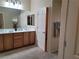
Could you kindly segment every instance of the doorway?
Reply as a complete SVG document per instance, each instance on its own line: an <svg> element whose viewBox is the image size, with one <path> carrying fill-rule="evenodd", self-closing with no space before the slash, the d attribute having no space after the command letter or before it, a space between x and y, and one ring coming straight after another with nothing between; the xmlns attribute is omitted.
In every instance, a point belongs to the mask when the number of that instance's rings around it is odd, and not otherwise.
<svg viewBox="0 0 79 59"><path fill-rule="evenodd" d="M54 54L58 56L59 48L59 44L60 32L61 28L60 30L61 16L61 10L62 0L53 0L53 2L52 7L48 7L48 13L46 12L46 8L41 8L37 11L36 15L37 23L37 45L44 51L48 52L52 54Z"/></svg>
<svg viewBox="0 0 79 59"><path fill-rule="evenodd" d="M48 46L47 48L49 48L47 50L48 52L56 55L57 57L58 55L59 50L58 52L59 48L59 44L60 32L61 28L60 30L61 18L61 9L62 5L61 7L62 3L62 0L53 0L52 8L49 13L51 13L51 17L49 14L50 18L49 16L48 27L48 38L47 42Z"/></svg>

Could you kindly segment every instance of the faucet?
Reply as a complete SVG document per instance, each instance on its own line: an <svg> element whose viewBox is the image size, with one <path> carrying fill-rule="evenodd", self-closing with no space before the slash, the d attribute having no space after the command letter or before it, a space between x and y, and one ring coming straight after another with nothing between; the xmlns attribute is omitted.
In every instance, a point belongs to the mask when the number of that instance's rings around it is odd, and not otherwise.
<svg viewBox="0 0 79 59"><path fill-rule="evenodd" d="M15 23L14 22L13 27L15 30L16 32L17 30L17 23Z"/></svg>

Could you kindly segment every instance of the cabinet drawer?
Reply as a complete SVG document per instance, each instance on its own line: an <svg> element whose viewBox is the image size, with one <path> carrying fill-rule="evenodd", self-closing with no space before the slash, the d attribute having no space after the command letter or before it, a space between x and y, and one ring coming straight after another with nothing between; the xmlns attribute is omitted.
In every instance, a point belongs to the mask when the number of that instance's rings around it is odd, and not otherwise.
<svg viewBox="0 0 79 59"><path fill-rule="evenodd" d="M15 36L14 39L21 39L19 38L23 39L23 36Z"/></svg>
<svg viewBox="0 0 79 59"><path fill-rule="evenodd" d="M23 45L23 39L21 38L17 39L14 39L14 48L22 47Z"/></svg>
<svg viewBox="0 0 79 59"><path fill-rule="evenodd" d="M25 33L15 33L14 36L14 48L22 47L23 46L24 34Z"/></svg>
<svg viewBox="0 0 79 59"><path fill-rule="evenodd" d="M14 36L15 37L19 36L23 36L23 33L15 33Z"/></svg>

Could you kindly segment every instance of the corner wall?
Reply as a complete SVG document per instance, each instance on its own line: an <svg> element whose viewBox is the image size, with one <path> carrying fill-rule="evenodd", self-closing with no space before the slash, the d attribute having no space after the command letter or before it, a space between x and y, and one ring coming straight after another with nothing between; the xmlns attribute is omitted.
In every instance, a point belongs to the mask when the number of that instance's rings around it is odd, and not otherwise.
<svg viewBox="0 0 79 59"><path fill-rule="evenodd" d="M31 0L31 11L34 12L38 10L39 8L48 7L52 7L52 1L54 0Z"/></svg>
<svg viewBox="0 0 79 59"><path fill-rule="evenodd" d="M61 24L61 6L62 2L61 4L62 0L53 0L52 8L49 9L49 16L48 29L48 51L50 52L54 52L58 51L59 45L59 37L54 37L53 34L54 36L54 31L53 33L54 29L54 25L53 27L55 21L56 22L60 22Z"/></svg>
<svg viewBox="0 0 79 59"><path fill-rule="evenodd" d="M29 15L31 11L30 10L31 4L31 0L21 0L22 2L22 6L23 4L24 12L23 10L19 16L18 15L19 21L19 25L17 25L23 27L27 26L27 15Z"/></svg>

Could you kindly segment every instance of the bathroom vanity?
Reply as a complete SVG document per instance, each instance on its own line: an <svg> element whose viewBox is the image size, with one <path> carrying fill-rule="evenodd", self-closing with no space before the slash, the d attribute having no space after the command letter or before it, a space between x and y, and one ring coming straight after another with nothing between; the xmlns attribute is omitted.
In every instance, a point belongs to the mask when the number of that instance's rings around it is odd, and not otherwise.
<svg viewBox="0 0 79 59"><path fill-rule="evenodd" d="M35 37L36 39L35 35L35 31L20 31L18 32L19 31L15 32L5 33L2 34L1 32L0 37L0 52L2 52L14 49L19 48L26 46L34 45L35 43Z"/></svg>
<svg viewBox="0 0 79 59"><path fill-rule="evenodd" d="M30 1L25 0L19 1L21 0L4 0L0 1L0 52L2 52L14 49L19 48L26 46L34 45L35 43L36 36L35 38L36 34L35 29L34 25L35 27L34 14L30 16L30 19L28 19L27 15L28 16L31 12L28 10L30 10L29 3L28 2ZM28 24L29 22L27 21L30 20L30 24Z"/></svg>

